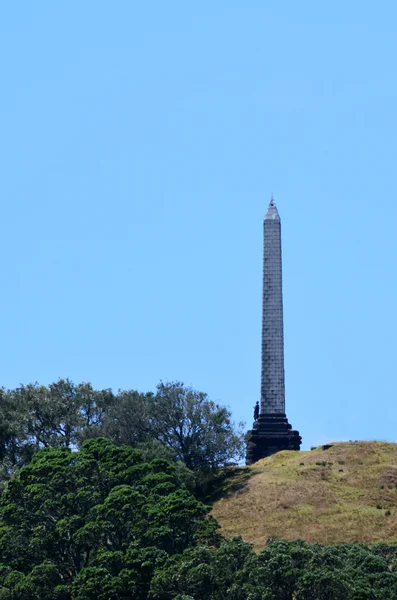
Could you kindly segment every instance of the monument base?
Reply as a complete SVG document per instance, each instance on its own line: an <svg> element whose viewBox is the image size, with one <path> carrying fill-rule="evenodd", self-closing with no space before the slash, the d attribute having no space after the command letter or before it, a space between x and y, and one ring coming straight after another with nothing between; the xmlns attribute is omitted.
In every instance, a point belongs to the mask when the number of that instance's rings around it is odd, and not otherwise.
<svg viewBox="0 0 397 600"><path fill-rule="evenodd" d="M300 450L301 438L298 431L292 430L292 426L289 424L285 414L261 414L258 419L253 425L253 429L247 432L246 439L247 446L246 457L246 464L249 465L254 463L259 460L282 450Z"/></svg>

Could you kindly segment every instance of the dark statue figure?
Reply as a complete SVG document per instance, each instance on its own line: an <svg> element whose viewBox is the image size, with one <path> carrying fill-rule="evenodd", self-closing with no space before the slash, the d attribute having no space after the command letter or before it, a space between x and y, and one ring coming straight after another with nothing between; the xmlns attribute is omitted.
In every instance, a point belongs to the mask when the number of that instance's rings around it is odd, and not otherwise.
<svg viewBox="0 0 397 600"><path fill-rule="evenodd" d="M259 405L259 401L257 401L255 406L254 409L254 420L257 421L259 417L259 411L260 413Z"/></svg>

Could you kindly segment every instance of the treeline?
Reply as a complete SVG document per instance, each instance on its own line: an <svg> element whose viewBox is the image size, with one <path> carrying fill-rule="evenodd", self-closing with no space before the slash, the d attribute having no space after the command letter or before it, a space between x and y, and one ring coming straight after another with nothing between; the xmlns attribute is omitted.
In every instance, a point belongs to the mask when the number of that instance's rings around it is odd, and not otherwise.
<svg viewBox="0 0 397 600"><path fill-rule="evenodd" d="M3 491L0 498L0 600L389 600L397 597L397 546L380 544L370 547L352 544L330 547L298 541L269 540L267 547L259 554L241 539L227 540L220 535L218 524L209 514L209 508L197 499L205 481L212 481L219 468L241 456L243 449L242 431L234 425L229 411L211 400L204 394L177 382L159 385L155 394L129 391L94 390L90 384L74 384L68 380L60 380L48 386L28 385L12 390L0 390L0 460ZM247 515L255 525L256 514Z"/></svg>
<svg viewBox="0 0 397 600"><path fill-rule="evenodd" d="M77 453L65 447L49 448L39 451L8 485L0 500L0 600L312 600L389 600L397 597L397 547L381 544L371 548L359 545L325 546L274 540L260 553L253 552L252 547L240 539L226 540L219 534L216 521L208 516L208 509L187 491L175 465L163 459L145 460L141 452L128 446L116 446L107 439L87 440Z"/></svg>
<svg viewBox="0 0 397 600"><path fill-rule="evenodd" d="M89 383L75 384L67 379L62 379L47 386L37 384L25 385L13 390L0 389L0 484L6 482L21 467L29 463L35 453L42 448L61 447L79 449L85 440L104 436L116 444L125 444L141 450L146 458L161 457L183 465L191 472L205 472L241 458L244 446L242 428L234 426L230 411L209 399L207 395L177 382L158 384L156 393L143 393L133 390L121 390L116 393L109 389L96 391Z"/></svg>

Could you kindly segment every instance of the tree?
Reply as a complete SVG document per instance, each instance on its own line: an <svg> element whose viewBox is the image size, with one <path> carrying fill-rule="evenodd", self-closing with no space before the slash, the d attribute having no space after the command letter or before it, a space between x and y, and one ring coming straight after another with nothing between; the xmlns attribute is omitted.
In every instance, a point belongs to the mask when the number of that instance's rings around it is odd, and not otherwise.
<svg viewBox="0 0 397 600"><path fill-rule="evenodd" d="M219 600L225 598L230 600L386 600L397 597L397 574L391 571L395 550L393 546L388 546L386 561L377 560L377 549L355 545L345 545L328 548L319 544L311 545L300 540L289 542L280 540L273 542L260 554L254 553L251 547L239 538L222 541L219 547L204 548L199 546L186 549L183 555L172 555L154 571L148 596L152 600L167 600L171 598L199 598L203 600Z"/></svg>
<svg viewBox="0 0 397 600"><path fill-rule="evenodd" d="M187 478L190 471L209 471L243 456L243 437L241 425L237 428L233 424L229 410L210 400L206 394L185 386L178 382L158 385L156 394L138 392L134 390L120 390L115 394L110 390L94 390L90 383L75 384L68 379L61 379L47 386L35 384L22 385L14 390L0 389L0 486L6 482L18 468L29 463L32 457L39 449L61 446L72 448L81 447L85 440L100 437L107 437L115 443L141 448L147 457L160 456L186 466L185 473Z"/></svg>
<svg viewBox="0 0 397 600"><path fill-rule="evenodd" d="M146 598L154 569L169 556L178 553L201 542L217 543L216 521L206 518L207 508L180 486L175 466L160 458L144 464L140 452L126 446L116 446L104 438L86 441L80 451L72 452L68 447L57 447L40 450L9 484L0 501L0 567L0 589L11 589L11 596L22 600L62 598L70 600L73 591L73 598L110 598L114 591L116 598ZM98 582L102 589L102 596L92 595L98 591Z"/></svg>
<svg viewBox="0 0 397 600"><path fill-rule="evenodd" d="M255 555L252 551L252 546L246 543L239 537L229 541L224 540L219 548L195 547L187 549L182 556L176 555L169 557L165 563L155 571L151 584L149 598L156 600L165 600L169 598L198 598L202 600L209 600L225 598L229 600L245 600L249 597L246 588L248 571L255 569ZM265 600L276 600L275 596L267 595ZM256 588L263 592L261 584L257 582ZM258 600L265 597L258 594Z"/></svg>
<svg viewBox="0 0 397 600"><path fill-rule="evenodd" d="M13 398L5 389L0 389L0 483L2 487L12 474L15 466L23 465L23 460L27 458L24 446L26 436L25 431L27 419L27 415L21 402L18 398Z"/></svg>
<svg viewBox="0 0 397 600"><path fill-rule="evenodd" d="M81 437L91 437L99 435L109 438L116 444L125 444L135 447L140 443L145 443L153 438L150 428L150 417L152 393L141 393L134 390L119 390L113 401L107 406L100 427L86 427Z"/></svg>
<svg viewBox="0 0 397 600"><path fill-rule="evenodd" d="M101 429L106 413L115 401L113 393L109 390L95 391L89 382L76 385L68 379L60 379L47 387L36 383L27 385L10 392L11 397L14 401L18 399L27 415L26 436L35 449L58 446L75 447L83 435L83 431L93 428Z"/></svg>
<svg viewBox="0 0 397 600"><path fill-rule="evenodd" d="M60 446L75 447L83 441L89 430L98 435L101 431L106 413L115 401L113 393L109 390L95 391L89 383L83 383L76 385L68 379L61 379L47 387L37 384L22 385L14 390L0 390L0 487L5 484L18 468L29 463L34 453L41 448Z"/></svg>
<svg viewBox="0 0 397 600"><path fill-rule="evenodd" d="M244 445L243 440L242 423L236 431L230 412L226 407L222 407L208 398L207 394L195 390L179 382L165 383L161 382L157 387L157 394L153 397L150 418L150 429L153 436L167 446L173 449L178 459L182 461L192 470L209 469L222 466L231 461L242 458Z"/></svg>

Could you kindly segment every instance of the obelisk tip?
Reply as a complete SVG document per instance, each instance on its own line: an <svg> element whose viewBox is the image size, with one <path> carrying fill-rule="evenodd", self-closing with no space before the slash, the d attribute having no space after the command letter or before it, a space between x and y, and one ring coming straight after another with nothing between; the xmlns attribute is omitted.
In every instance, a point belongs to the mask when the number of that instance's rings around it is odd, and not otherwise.
<svg viewBox="0 0 397 600"><path fill-rule="evenodd" d="M280 219L278 211L274 200L274 199L272 194L270 201L265 217L265 220L274 220L279 221Z"/></svg>

